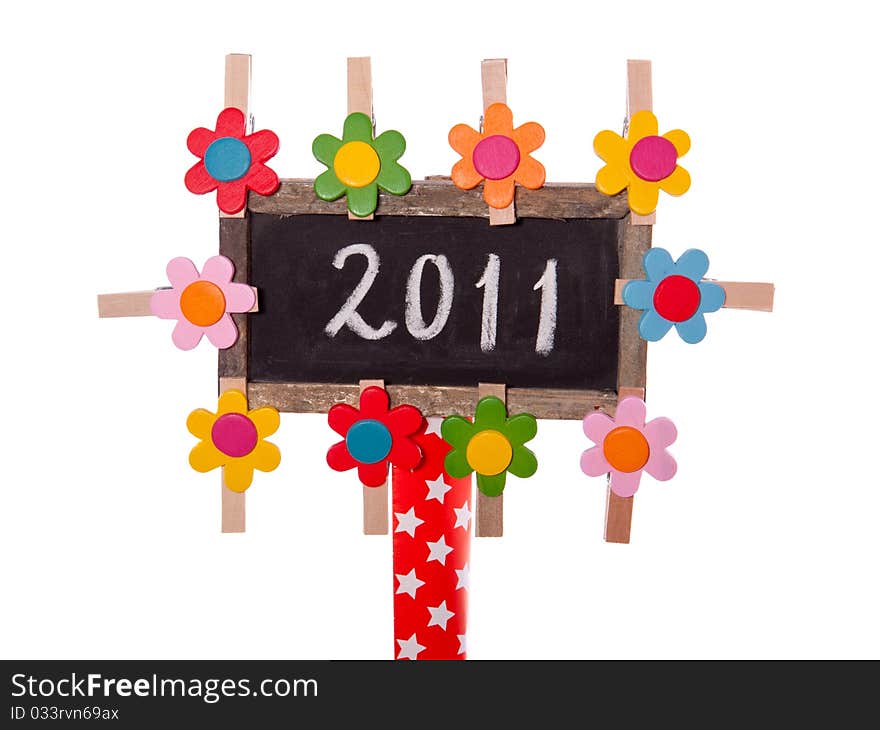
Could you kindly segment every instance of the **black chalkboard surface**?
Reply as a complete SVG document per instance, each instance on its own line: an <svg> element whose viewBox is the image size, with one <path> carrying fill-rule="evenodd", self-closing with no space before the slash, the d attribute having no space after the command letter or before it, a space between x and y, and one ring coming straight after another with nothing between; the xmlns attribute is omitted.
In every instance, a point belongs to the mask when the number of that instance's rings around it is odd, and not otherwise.
<svg viewBox="0 0 880 730"><path fill-rule="evenodd" d="M260 292L260 312L249 317L248 344L248 380L257 383L355 383L364 378L383 378L388 384L475 385L479 382L500 382L514 388L613 389L617 388L619 315L613 300L614 282L618 275L618 219L521 219L515 225L488 227L485 218L430 216L381 216L372 221L351 221L344 215L283 215L250 213L250 281Z"/></svg>

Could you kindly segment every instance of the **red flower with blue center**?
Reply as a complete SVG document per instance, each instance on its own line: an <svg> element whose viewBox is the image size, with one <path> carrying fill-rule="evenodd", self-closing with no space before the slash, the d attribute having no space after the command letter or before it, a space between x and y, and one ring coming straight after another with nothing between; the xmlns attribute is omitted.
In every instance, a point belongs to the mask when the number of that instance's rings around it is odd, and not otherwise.
<svg viewBox="0 0 880 730"><path fill-rule="evenodd" d="M201 160L186 173L185 182L187 189L196 194L204 194L217 189L217 204L222 211L230 215L240 212L246 205L248 189L265 196L273 194L279 187L278 175L264 163L277 153L279 146L278 136L270 130L263 130L247 135L245 116L241 110L231 107L220 112L214 130L199 128L192 131L187 138L187 148Z"/></svg>
<svg viewBox="0 0 880 730"><path fill-rule="evenodd" d="M418 409L410 405L401 405L389 410L389 396L383 388L372 386L361 392L359 409L347 404L336 404L329 410L328 419L329 426L344 439L331 447L327 453L327 463L335 471L344 471L357 467L360 481L367 487L379 487L386 481L389 464L408 470L416 469L422 460L422 451L412 437L423 430L424 418Z"/></svg>

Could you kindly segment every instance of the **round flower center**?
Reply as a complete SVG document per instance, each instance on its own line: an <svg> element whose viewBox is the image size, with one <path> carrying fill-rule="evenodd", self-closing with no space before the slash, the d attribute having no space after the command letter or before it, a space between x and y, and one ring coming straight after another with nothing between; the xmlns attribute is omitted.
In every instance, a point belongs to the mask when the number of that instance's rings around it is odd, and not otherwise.
<svg viewBox="0 0 880 730"><path fill-rule="evenodd" d="M492 135L480 141L474 149L472 158L474 166L478 173L487 179L494 180L507 178L515 172L520 162L520 150L516 144L511 138L501 135Z"/></svg>
<svg viewBox="0 0 880 730"><path fill-rule="evenodd" d="M222 137L211 143L205 152L204 161L208 173L215 179L221 182L227 182L240 179L247 173L251 165L252 158L249 149L241 140L231 137Z"/></svg>
<svg viewBox="0 0 880 730"><path fill-rule="evenodd" d="M674 145L665 138L658 136L648 136L638 141L632 149L630 156L630 166L637 176L646 181L655 182L661 181L673 173L677 164L677 152Z"/></svg>
<svg viewBox="0 0 880 730"><path fill-rule="evenodd" d="M225 455L236 458L245 456L253 451L258 441L258 434L255 425L246 415L238 413L227 413L218 417L212 428L211 436L214 446Z"/></svg>
<svg viewBox="0 0 880 730"><path fill-rule="evenodd" d="M649 444L641 432L635 428L626 426L616 428L609 432L603 443L603 450L606 459L612 467L618 471L628 473L637 471L645 466L650 454Z"/></svg>
<svg viewBox="0 0 880 730"><path fill-rule="evenodd" d="M179 304L182 313L187 320L196 326L205 327L211 326L220 320L226 310L226 301L222 289L210 281L198 280L188 285L181 294Z"/></svg>
<svg viewBox="0 0 880 730"><path fill-rule="evenodd" d="M697 312L701 299L699 287L692 279L679 275L672 275L663 279L656 287L653 299L654 307L658 314L665 319L672 322L681 322L689 319Z"/></svg>
<svg viewBox="0 0 880 730"><path fill-rule="evenodd" d="M478 473L489 476L493 476L501 473L509 466L512 459L512 448L508 439L502 434L495 430L485 430L475 434L468 444L466 454L469 465Z"/></svg>
<svg viewBox="0 0 880 730"><path fill-rule="evenodd" d="M364 419L353 424L348 431L345 439L348 450L352 457L360 463L371 464L379 462L386 458L391 451L392 443L392 437L390 432L384 424L374 419Z"/></svg>
<svg viewBox="0 0 880 730"><path fill-rule="evenodd" d="M333 164L335 174L345 186L357 188L363 187L374 181L379 173L381 165L380 158L372 146L362 141L352 141L343 145L336 154Z"/></svg>

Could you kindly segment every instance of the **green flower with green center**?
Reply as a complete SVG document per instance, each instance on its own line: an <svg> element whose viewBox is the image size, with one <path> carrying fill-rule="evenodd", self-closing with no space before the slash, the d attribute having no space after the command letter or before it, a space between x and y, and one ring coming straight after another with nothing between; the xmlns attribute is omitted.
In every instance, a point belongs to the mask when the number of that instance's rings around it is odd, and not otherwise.
<svg viewBox="0 0 880 730"><path fill-rule="evenodd" d="M463 478L476 471L478 489L487 496L499 496L504 490L507 472L524 479L531 476L538 470L535 454L523 445L537 434L537 421L533 415L522 413L508 418L505 403L495 396L487 396L478 401L474 421L455 415L447 417L441 425L442 438L453 447L445 457L444 467L447 473L454 478Z"/></svg>
<svg viewBox="0 0 880 730"><path fill-rule="evenodd" d="M322 134L315 138L312 148L314 156L329 168L315 179L314 187L316 195L323 200L333 201L346 194L348 210L359 218L369 216L376 210L379 188L394 195L405 195L411 188L411 178L409 172L396 161L404 154L406 143L402 134L393 130L386 131L374 139L372 123L368 116L358 111L348 115L344 123L342 140L328 134Z"/></svg>

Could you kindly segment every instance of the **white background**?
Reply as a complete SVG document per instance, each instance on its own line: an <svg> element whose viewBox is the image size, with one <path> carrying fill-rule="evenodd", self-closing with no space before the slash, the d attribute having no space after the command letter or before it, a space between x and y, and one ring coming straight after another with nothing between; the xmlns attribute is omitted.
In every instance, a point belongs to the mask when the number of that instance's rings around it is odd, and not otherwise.
<svg viewBox="0 0 880 730"><path fill-rule="evenodd" d="M398 128L408 140L404 163L415 177L448 173L457 156L446 144L447 131L455 122L477 123L481 107L479 61L486 57L509 56L509 101L519 122L538 120L548 132L538 156L552 181L592 181L601 163L591 150L594 133L623 123L626 58L654 60L654 105L663 131L680 126L691 134L692 190L681 198L662 197L654 241L677 255L690 246L707 250L715 279L776 282L776 310L772 315L728 310L709 316L709 337L696 347L670 336L649 348L648 413L672 417L679 427L677 478L664 484L645 477L636 499L631 546L602 542L605 484L582 475L577 464L586 442L578 422L542 422L534 447L541 466L535 478L507 484L505 538L474 542L469 642L471 658L714 657L877 657L880 652L877 560L880 555L876 353L878 178L876 40L863 3L673 3L342 3L329 3L74 3L18 3L7 7L2 25L2 307L2 500L0 504L0 656L7 658L390 658L392 642L391 538L362 536L360 488L352 475L331 473L322 455L335 438L322 415L284 415L277 438L284 457L277 472L258 475L248 495L248 533L220 535L218 474L198 475L187 466L189 410L215 406L216 352L206 343L186 354L170 344L171 323L155 319L97 320L95 294L163 286L166 260L184 254L201 263L218 249L214 196L195 197L184 189L189 129L212 124L222 104L224 53L248 52L254 55L253 109L258 127L276 130L282 146L272 165L283 177L312 177L323 169L309 153L315 134L340 131L345 112L345 56L372 55L377 129Z"/></svg>

